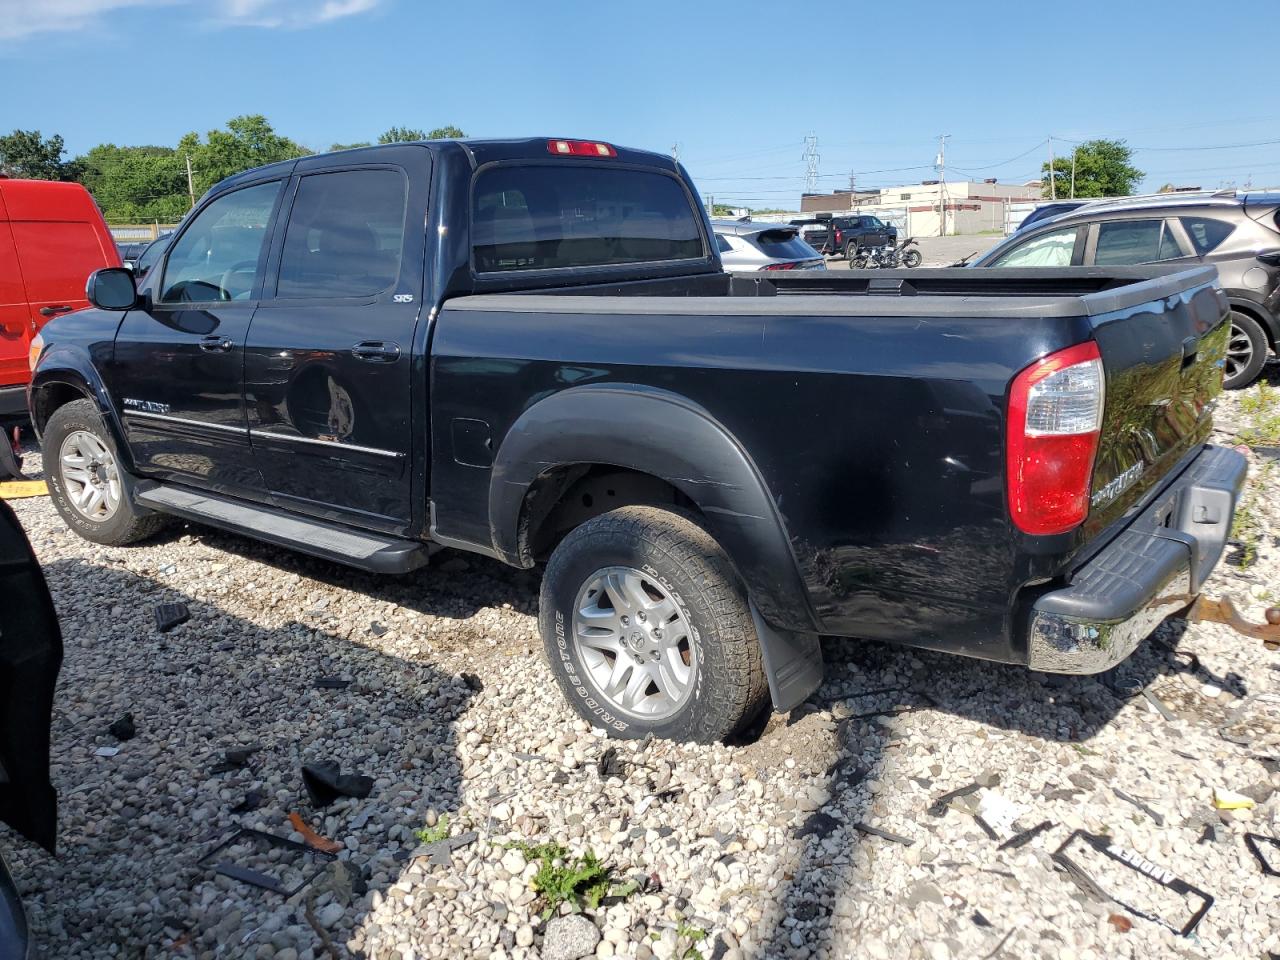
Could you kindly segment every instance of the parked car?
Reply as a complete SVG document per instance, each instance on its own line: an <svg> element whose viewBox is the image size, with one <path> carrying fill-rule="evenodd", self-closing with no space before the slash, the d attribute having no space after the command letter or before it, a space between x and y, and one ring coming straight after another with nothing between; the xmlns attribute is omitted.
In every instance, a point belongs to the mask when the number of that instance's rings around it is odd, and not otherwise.
<svg viewBox="0 0 1280 960"><path fill-rule="evenodd" d="M148 536L174 515L383 574L418 568L441 546L477 552L526 569L545 562L539 623L552 674L578 714L618 736L716 740L737 730L767 704L789 711L822 682L821 634L881 639L1065 673L1100 672L1126 657L1163 616L1188 604L1222 553L1246 470L1242 454L1206 444L1225 351L1227 303L1204 265L1013 271L940 270L723 272L711 225L683 168L667 156L590 141L516 139L386 145L277 163L226 179L203 198L139 288L126 269L101 270L89 280L94 309L57 319L37 343L31 401L57 512L84 539L117 546Z"/></svg>
<svg viewBox="0 0 1280 960"><path fill-rule="evenodd" d="M1062 201L1052 201L1038 206L1026 215L1014 233L1021 231L1034 224L1065 213L1072 211L1089 202L1088 200L1066 200Z"/></svg>
<svg viewBox="0 0 1280 960"><path fill-rule="evenodd" d="M162 235L146 244L138 254L132 266L132 270L138 279L145 277L147 273L154 265L167 247L172 237L172 233Z"/></svg>
<svg viewBox="0 0 1280 960"><path fill-rule="evenodd" d="M1231 334L1226 358L1224 387L1236 390L1253 384L1280 339L1280 194L1222 191L1217 193L1171 194L1093 201L1013 235L973 262L972 267L1104 266L1164 262L1177 265L1202 263L1215 265L1231 307Z"/></svg>
<svg viewBox="0 0 1280 960"><path fill-rule="evenodd" d="M813 219L793 220L792 224L802 228L802 238L821 253L834 256L842 255L849 258L862 248L896 245L898 241L898 233L896 228L871 215L835 216L819 216Z"/></svg>
<svg viewBox="0 0 1280 960"><path fill-rule="evenodd" d="M54 853L56 838L57 796L50 780L50 733L54 690L62 658L61 634L43 575L13 511L4 501L0 501L0 596L21 601L0 604L0 819L21 835ZM30 956L32 947L21 901L2 854L0 854L0 958L24 958Z"/></svg>
<svg viewBox="0 0 1280 960"><path fill-rule="evenodd" d="M123 266L129 269L133 269L137 259L144 249L149 245L150 241L144 241L140 242L115 243Z"/></svg>
<svg viewBox="0 0 1280 960"><path fill-rule="evenodd" d="M86 280L97 268L121 266L115 243L93 199L81 184L0 178L0 432L8 434L11 428L27 420L26 387L29 380L28 354L32 338L51 317L88 306L85 291Z"/></svg>
<svg viewBox="0 0 1280 960"><path fill-rule="evenodd" d="M799 237L799 228L784 225L717 220L712 223L723 268L727 271L740 271L810 269L825 269L825 260L821 254Z"/></svg>

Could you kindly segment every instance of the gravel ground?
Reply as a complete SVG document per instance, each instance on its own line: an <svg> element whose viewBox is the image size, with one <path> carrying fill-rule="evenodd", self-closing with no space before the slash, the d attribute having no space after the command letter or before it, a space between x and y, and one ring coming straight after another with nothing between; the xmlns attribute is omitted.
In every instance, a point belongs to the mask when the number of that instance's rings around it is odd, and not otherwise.
<svg viewBox="0 0 1280 960"><path fill-rule="evenodd" d="M808 704L732 746L610 741L571 717L542 661L535 619L536 577L478 558L442 553L431 568L403 578L378 579L202 528L184 527L138 548L101 549L68 533L45 498L13 503L43 563L62 621L67 649L54 716L53 777L61 798L59 858L0 833L32 917L41 957L461 958L888 957L1260 957L1280 951L1279 879L1265 877L1242 843L1246 830L1280 837L1280 660L1221 626L1170 621L1119 671L1118 686L850 640L828 643L828 681ZM1092 895L1055 867L1049 855L1077 827L1103 833L1217 898L1192 939ZM544 904L529 883L538 869L515 844L561 843L574 858L591 849L617 881L618 895L581 917L542 918ZM1280 498L1264 457L1253 453L1249 510L1259 533L1251 565L1221 564L1207 592L1239 597L1256 620L1280 576ZM242 825L297 839L287 815L293 812L343 848L332 863L243 845L213 856L271 870L288 883L319 874L293 898L218 876L200 859ZM1071 856L1118 898L1181 925L1195 905L1089 850ZM325 760L373 779L370 795L314 808L301 781L300 765ZM187 603L191 621L159 634L151 607L167 600ZM429 825L464 842L452 851L421 847L414 832ZM1248 794L1255 808L1221 813L1212 804L1215 789ZM1017 849L998 850L999 839L1047 820L1053 825ZM985 785L931 815L937 797L978 780ZM119 743L106 727L131 712L138 736ZM1166 720L1145 697L1117 694L1127 685L1146 686L1173 715ZM1224 397L1220 422L1229 432L1240 419L1238 395ZM910 846L861 831L866 825L910 839Z"/></svg>

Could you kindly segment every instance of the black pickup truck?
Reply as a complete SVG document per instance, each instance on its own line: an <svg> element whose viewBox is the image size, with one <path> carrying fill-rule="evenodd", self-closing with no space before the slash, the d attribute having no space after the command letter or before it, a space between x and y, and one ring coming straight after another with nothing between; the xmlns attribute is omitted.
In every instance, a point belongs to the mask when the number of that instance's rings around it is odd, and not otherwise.
<svg viewBox="0 0 1280 960"><path fill-rule="evenodd" d="M594 142L538 139L390 145L314 156L252 170L217 185L198 204L139 289L127 270L101 270L89 280L90 309L54 320L35 347L30 405L56 507L72 529L96 543L121 544L152 534L173 515L378 572L407 572L443 546L477 552L523 568L546 562L539 619L551 667L567 699L585 718L619 736L726 737L767 704L790 710L822 680L819 634L888 640L1059 672L1098 672L1125 658L1162 617L1189 604L1222 551L1246 468L1240 454L1205 444L1222 378L1227 307L1211 269L924 270L752 277L722 274L711 227L685 171L669 157Z"/></svg>
<svg viewBox="0 0 1280 960"><path fill-rule="evenodd" d="M803 240L824 254L835 256L842 255L852 261L858 250L863 249L896 245L898 241L897 227L884 223L877 217L869 215L836 216L820 215L813 219L792 220L791 225L801 227Z"/></svg>

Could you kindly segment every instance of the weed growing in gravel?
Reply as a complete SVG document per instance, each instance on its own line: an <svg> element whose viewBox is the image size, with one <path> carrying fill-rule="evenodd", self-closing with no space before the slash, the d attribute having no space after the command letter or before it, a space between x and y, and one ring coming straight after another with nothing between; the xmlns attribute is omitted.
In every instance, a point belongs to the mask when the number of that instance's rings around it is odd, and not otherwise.
<svg viewBox="0 0 1280 960"><path fill-rule="evenodd" d="M446 840L449 836L449 825L447 813L440 815L435 827L425 826L414 833L420 844L428 844Z"/></svg>
<svg viewBox="0 0 1280 960"><path fill-rule="evenodd" d="M1280 443L1280 396L1264 380L1253 389L1243 392L1240 398L1240 409L1249 419L1249 424L1238 436L1245 443L1251 445Z"/></svg>
<svg viewBox="0 0 1280 960"><path fill-rule="evenodd" d="M680 956L682 960L696 960L700 955L695 946L707 937L707 931L703 929L689 925L681 921L677 926L678 947L681 941L686 941L688 945Z"/></svg>
<svg viewBox="0 0 1280 960"><path fill-rule="evenodd" d="M1249 484L1245 495L1238 504L1230 536L1241 543L1239 566L1243 569L1248 569L1256 561L1258 544L1266 529L1265 519L1258 514L1257 504L1258 492L1267 488L1272 465L1269 461L1262 466L1255 478Z"/></svg>
<svg viewBox="0 0 1280 960"><path fill-rule="evenodd" d="M534 845L516 841L507 846L521 851L528 862L538 862L539 868L532 880L532 887L547 903L541 917L545 920L558 910L561 904L569 903L576 912L586 909L596 910L607 895L626 896L635 892L637 886L633 881L615 887L609 868L602 864L590 849L581 857L571 857L568 850L557 842Z"/></svg>

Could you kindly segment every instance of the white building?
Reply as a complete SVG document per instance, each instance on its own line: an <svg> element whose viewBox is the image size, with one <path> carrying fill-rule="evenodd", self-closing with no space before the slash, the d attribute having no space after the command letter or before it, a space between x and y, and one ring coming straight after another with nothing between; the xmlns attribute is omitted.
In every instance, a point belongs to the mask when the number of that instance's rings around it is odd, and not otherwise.
<svg viewBox="0 0 1280 960"><path fill-rule="evenodd" d="M1000 183L993 179L982 181L930 181L873 191L840 191L830 194L807 194L802 197L801 208L804 214L827 212L835 214L852 212L875 215L898 226L906 235L920 237L1005 231L1006 209L1012 204L1041 200L1041 186L1038 181L1022 184Z"/></svg>

